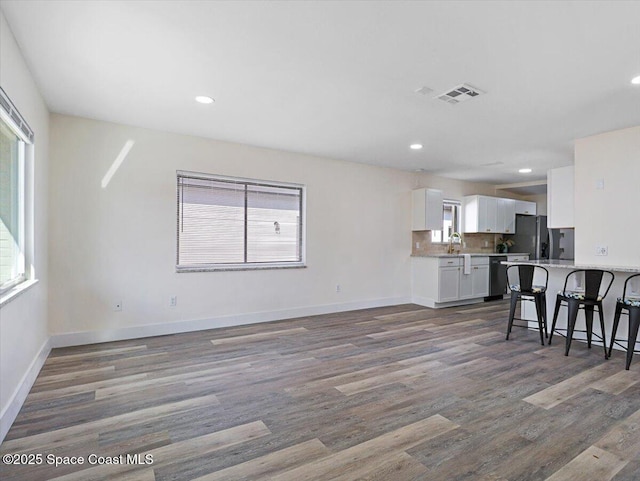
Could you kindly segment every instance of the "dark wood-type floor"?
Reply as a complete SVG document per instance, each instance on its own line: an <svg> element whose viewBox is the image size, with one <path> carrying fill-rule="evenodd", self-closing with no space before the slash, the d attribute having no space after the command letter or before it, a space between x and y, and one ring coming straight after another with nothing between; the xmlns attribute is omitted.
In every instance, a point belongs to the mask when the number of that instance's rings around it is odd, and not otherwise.
<svg viewBox="0 0 640 481"><path fill-rule="evenodd" d="M0 466L2 481L51 479L74 480L114 479L139 480L386 480L471 480L636 481L640 479L640 358L625 372L623 352L615 352L611 360L604 361L601 348L575 343L569 357L564 357L562 337L552 347L540 346L537 332L517 328L510 341L503 340L508 306L503 301L460 308L434 310L407 305L311 317L273 323L53 350L6 439L0 447L2 453L44 454L43 465ZM124 453L152 454L153 464L91 465L88 455L114 457ZM48 466L47 455L85 457L83 465Z"/></svg>

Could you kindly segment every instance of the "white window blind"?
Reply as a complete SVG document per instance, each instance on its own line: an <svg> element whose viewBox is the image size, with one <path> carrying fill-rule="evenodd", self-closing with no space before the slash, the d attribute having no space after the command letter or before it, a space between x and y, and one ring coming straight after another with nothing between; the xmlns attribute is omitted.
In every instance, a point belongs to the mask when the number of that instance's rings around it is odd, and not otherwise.
<svg viewBox="0 0 640 481"><path fill-rule="evenodd" d="M236 179L179 171L177 177L178 184L177 271L212 270L224 268L237 268L297 266L303 263L302 226L304 186L272 183L248 179Z"/></svg>

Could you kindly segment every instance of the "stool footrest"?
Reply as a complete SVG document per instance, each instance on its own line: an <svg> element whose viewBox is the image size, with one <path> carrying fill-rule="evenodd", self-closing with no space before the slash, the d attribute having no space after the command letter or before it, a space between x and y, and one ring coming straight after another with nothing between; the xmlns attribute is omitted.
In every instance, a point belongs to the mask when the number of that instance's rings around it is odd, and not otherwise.
<svg viewBox="0 0 640 481"><path fill-rule="evenodd" d="M604 340L602 336L594 332L592 332L592 336L596 338L597 339L592 339L592 343L594 342L605 345L604 344ZM563 332L567 333L567 329L562 328L558 328L556 327L554 331L554 334L558 334L562 337L566 338L566 336ZM587 333L589 332L585 330L581 330L575 329L572 331L575 333ZM578 339L581 340L587 340L585 339Z"/></svg>
<svg viewBox="0 0 640 481"><path fill-rule="evenodd" d="M612 344L615 344L621 348L625 350L629 349L628 348L627 343L628 343L627 339L621 339L617 338L612 340ZM640 355L640 350L636 350L634 345L633 353L639 353ZM623 341L624 345L620 343ZM636 341L636 343L638 342L640 341Z"/></svg>

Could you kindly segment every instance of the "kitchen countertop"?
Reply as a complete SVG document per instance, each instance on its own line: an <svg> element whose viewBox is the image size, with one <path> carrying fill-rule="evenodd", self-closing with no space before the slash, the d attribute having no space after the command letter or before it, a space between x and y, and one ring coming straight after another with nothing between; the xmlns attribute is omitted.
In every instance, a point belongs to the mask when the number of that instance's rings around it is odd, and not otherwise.
<svg viewBox="0 0 640 481"><path fill-rule="evenodd" d="M567 260L545 259L543 260L536 260L515 262L503 261L502 263L506 265L519 264L527 264L539 266L547 268L576 269L599 269L619 272L640 273L640 267L628 266L600 266L584 264L577 264L572 260Z"/></svg>
<svg viewBox="0 0 640 481"><path fill-rule="evenodd" d="M462 257L463 254L468 254L474 257L502 256L515 255L530 255L530 253L509 252L507 253L471 253L449 254L412 254L411 257L433 257L437 258L444 257Z"/></svg>

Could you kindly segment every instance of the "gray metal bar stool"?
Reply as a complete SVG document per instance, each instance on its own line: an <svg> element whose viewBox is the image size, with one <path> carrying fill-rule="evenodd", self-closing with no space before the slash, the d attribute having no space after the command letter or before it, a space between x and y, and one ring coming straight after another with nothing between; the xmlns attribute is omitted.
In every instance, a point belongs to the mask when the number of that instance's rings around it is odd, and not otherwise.
<svg viewBox="0 0 640 481"><path fill-rule="evenodd" d="M582 269L570 272L566 277L563 289L557 295L553 321L549 341L550 345L555 331L556 331L556 323L560 308L565 303L568 309L567 329L557 329L559 331L566 331L566 339L565 356L568 356L574 332L586 332L588 348L591 348L593 332L593 315L596 308L599 314L601 331L601 335L595 334L602 342L606 360L608 357L602 302L608 293L615 277L613 272L596 269ZM581 308L585 312L586 330L576 330L575 328L578 312ZM566 287L571 283L575 286L572 290ZM606 289L602 288L606 284Z"/></svg>
<svg viewBox="0 0 640 481"><path fill-rule="evenodd" d="M511 293L510 311L509 316L506 338L508 340L513 326L529 328L528 324L524 325L514 324L514 320L525 320L523 319L514 317L518 301L531 301L535 302L536 314L540 336L541 344L544 345L544 338L548 336L547 331L546 293L548 282L548 271L544 267L527 264L510 265L507 269L507 276ZM540 280L540 277L544 277L544 281L534 285L534 279Z"/></svg>
<svg viewBox="0 0 640 481"><path fill-rule="evenodd" d="M627 278L624 284L623 295L617 299L616 308L610 345L608 353L610 358L614 343L626 350L626 370L629 370L634 352L640 352L635 350L635 346L640 325L640 287L633 292L633 288L629 288L629 284L633 285L635 278L635 282L640 281L640 274L636 274ZM616 339L616 335L621 315L624 309L627 312L629 324L628 329L628 335L626 340L620 339ZM626 345L619 344L626 341Z"/></svg>

